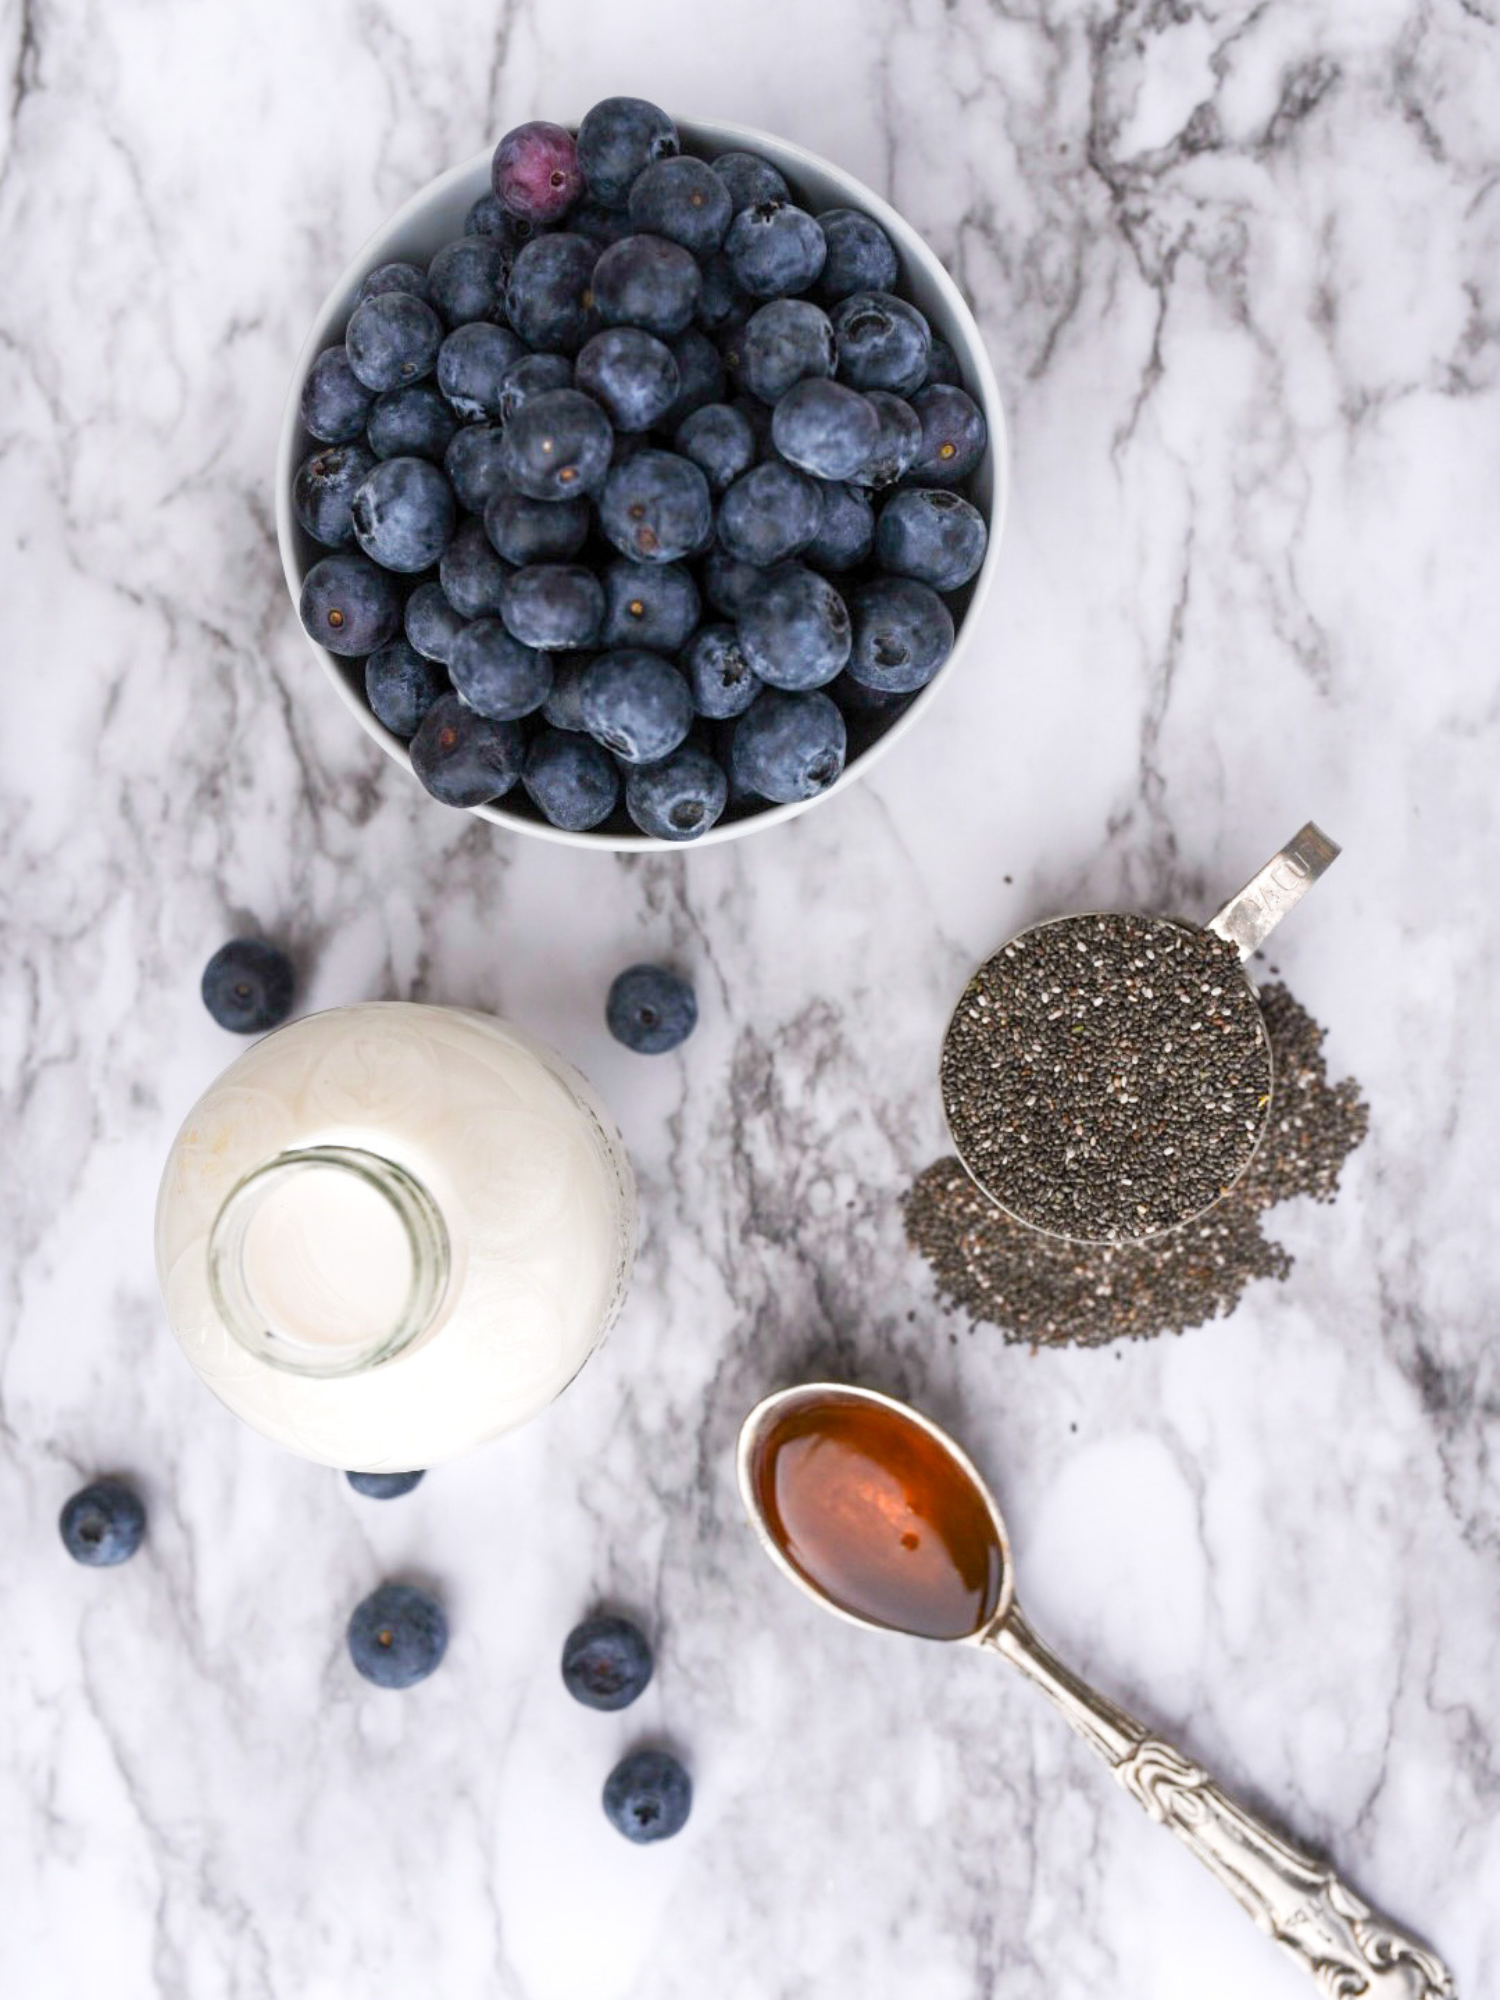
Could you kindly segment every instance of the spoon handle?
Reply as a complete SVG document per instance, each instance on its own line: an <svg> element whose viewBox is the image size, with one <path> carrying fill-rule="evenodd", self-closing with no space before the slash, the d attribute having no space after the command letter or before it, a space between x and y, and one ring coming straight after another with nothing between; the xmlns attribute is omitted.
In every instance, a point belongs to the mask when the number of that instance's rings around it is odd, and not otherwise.
<svg viewBox="0 0 1500 2000"><path fill-rule="evenodd" d="M1341 849L1310 821L1258 871L1256 875L1210 919L1205 927L1235 947L1243 963L1250 958L1270 933L1338 857Z"/></svg>
<svg viewBox="0 0 1500 2000"><path fill-rule="evenodd" d="M984 1641L1043 1691L1079 1735L1106 1761L1116 1778L1153 1819L1169 1828L1214 1875L1265 1933L1312 1975L1327 2000L1454 2000L1452 1976L1436 1956L1390 1921L1372 1911L1325 1863L1287 1841L1237 1802L1204 1771L1078 1677L1041 1643L1015 1609Z"/></svg>

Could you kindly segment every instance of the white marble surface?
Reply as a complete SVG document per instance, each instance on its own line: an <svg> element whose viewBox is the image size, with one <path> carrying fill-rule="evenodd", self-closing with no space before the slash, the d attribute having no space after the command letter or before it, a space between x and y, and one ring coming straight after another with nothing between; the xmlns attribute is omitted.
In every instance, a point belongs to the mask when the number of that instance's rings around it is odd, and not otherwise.
<svg viewBox="0 0 1500 2000"><path fill-rule="evenodd" d="M0 1673L0 1991L19 2000L263 2000L412 1992L448 2000L1093 2000L1262 2000L1309 1990L1023 1686L981 1657L858 1635L801 1603L754 1550L731 1489L735 1426L764 1388L816 1368L899 1388L957 1427L1004 1493L1032 1619L1090 1673L1338 1857L1353 1880L1445 1951L1467 2000L1500 1994L1500 1383L1495 1357L1497 593L1500 479L1500 31L1493 0L1010 7L969 1L459 5L459 0L82 6L11 0L0 193L5 685ZM866 177L927 231L975 299L1007 397L1015 452L1013 518L980 656L873 782L785 829L726 849L628 865L511 839L430 806L356 732L304 652L272 548L269 466L289 361L332 270L408 191L525 115L571 116L615 88L785 132ZM242 1432L199 1390L164 1331L149 1259L151 1193L175 1121L231 1053L194 991L208 951L250 921L296 945L309 1005L404 993L501 1009L559 1043L615 1105L641 1169L647 1234L635 1296L610 1345L547 1419L383 1510ZM901 1238L898 1192L943 1143L933 1068L942 1020L969 964L1023 919L1086 902L1206 910L1311 813L1347 850L1274 956L1371 1096L1374 1129L1337 1206L1277 1218L1297 1268L1213 1329L1130 1350L1033 1356L949 1328ZM365 1689L341 1649L347 1607L388 1573L435 1579L456 1633L442 1674L404 1698ZM600 1598L646 1617L662 1666L639 1709L600 1719L567 1702L555 1666L567 1625ZM680 1059L633 1060L602 1032L601 993L623 961L661 954L694 970L703 1025ZM604 1772L642 1734L681 1746L698 1786L692 1825L670 1848L630 1851L597 1810ZM69 1565L53 1523L82 1476L116 1466L138 1474L152 1508L149 1550L113 1575Z"/></svg>

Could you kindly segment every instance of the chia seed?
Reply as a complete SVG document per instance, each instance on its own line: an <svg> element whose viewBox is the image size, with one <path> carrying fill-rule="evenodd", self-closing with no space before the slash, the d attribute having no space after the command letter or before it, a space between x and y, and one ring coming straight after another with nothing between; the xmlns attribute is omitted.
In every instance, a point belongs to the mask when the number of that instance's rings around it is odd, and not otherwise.
<svg viewBox="0 0 1500 2000"><path fill-rule="evenodd" d="M1272 1095L1272 1062L1265 1024L1234 947L1210 932L1161 918L1096 914L1043 923L1008 943L971 979L948 1027L939 1072L948 1122L958 1153L980 1188L1021 1222L1080 1242L1127 1241L1176 1228L1220 1199L1248 1167L1264 1130Z"/></svg>

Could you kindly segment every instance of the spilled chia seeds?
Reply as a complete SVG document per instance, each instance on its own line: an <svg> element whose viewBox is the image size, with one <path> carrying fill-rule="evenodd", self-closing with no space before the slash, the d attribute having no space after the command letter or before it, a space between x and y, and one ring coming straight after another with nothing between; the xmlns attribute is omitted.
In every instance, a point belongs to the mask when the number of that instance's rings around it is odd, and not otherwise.
<svg viewBox="0 0 1500 2000"><path fill-rule="evenodd" d="M1194 1327L1231 1311L1253 1278L1286 1278L1292 1259L1262 1230L1262 1218L1277 1204L1299 1194L1331 1203L1344 1161L1367 1134L1369 1110L1354 1079L1329 1084L1322 1049L1325 1032L1280 984L1262 988L1260 999L1275 1066L1274 1098L1262 1142L1242 1179L1212 1209L1171 1231L1140 1242L1080 1243L1041 1233L1009 1217L983 1194L955 1157L944 1158L924 1171L904 1200L908 1240L931 1265L940 1291L954 1307L999 1327L1006 1339L1022 1344L1094 1346Z"/></svg>

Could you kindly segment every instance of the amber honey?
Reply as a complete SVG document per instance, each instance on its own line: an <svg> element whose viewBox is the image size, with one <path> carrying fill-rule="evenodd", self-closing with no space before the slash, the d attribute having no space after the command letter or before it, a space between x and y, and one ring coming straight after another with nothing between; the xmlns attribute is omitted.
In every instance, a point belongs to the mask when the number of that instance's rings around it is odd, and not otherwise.
<svg viewBox="0 0 1500 2000"><path fill-rule="evenodd" d="M988 1622L999 1604L1003 1578L1003 1550L985 1497L944 1446L910 1416L878 1403L833 1397L814 1403L794 1403L761 1441L752 1471L766 1528L794 1568L831 1603L877 1625L932 1639L953 1640L970 1636Z"/></svg>

